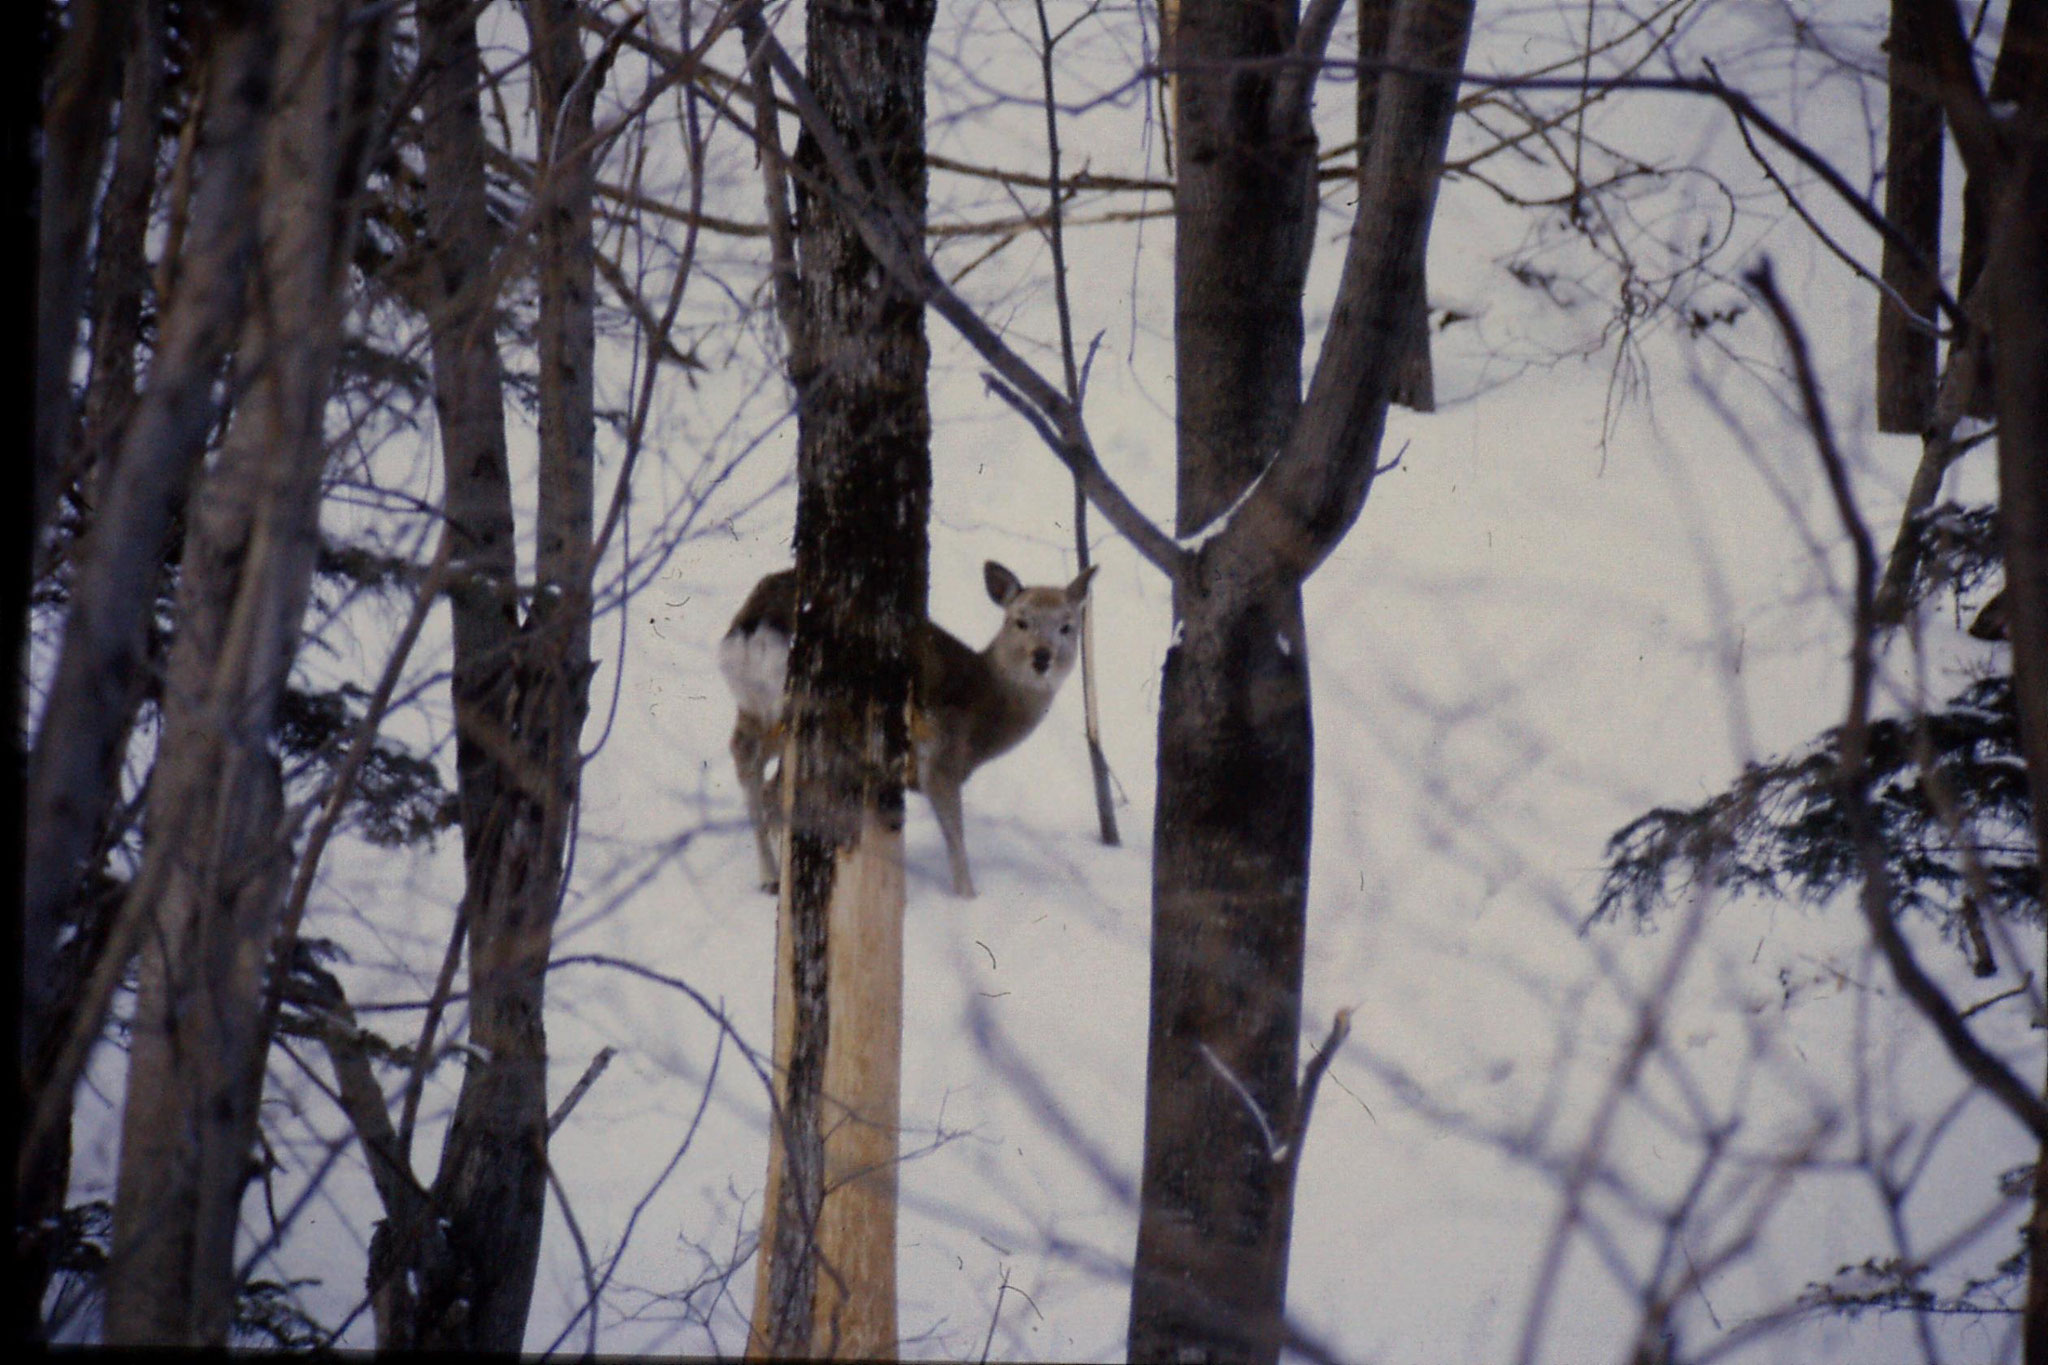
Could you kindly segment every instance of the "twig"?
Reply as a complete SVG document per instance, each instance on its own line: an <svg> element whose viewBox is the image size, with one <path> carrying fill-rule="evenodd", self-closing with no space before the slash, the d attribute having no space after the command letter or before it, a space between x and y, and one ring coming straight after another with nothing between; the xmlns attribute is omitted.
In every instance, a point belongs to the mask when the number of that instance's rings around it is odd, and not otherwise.
<svg viewBox="0 0 2048 1365"><path fill-rule="evenodd" d="M595 1054L585 1071L548 1120L546 1132L551 1139L573 1110L603 1073L617 1054L617 1049L606 1045Z"/></svg>

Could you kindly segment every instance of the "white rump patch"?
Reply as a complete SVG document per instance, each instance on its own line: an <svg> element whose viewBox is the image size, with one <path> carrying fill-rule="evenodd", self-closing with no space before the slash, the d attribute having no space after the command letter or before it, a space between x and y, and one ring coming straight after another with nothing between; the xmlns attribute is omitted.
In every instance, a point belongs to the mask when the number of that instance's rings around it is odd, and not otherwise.
<svg viewBox="0 0 2048 1365"><path fill-rule="evenodd" d="M741 711L771 725L780 719L789 653L789 639L779 629L763 624L750 633L731 632L721 640L718 651L719 667Z"/></svg>

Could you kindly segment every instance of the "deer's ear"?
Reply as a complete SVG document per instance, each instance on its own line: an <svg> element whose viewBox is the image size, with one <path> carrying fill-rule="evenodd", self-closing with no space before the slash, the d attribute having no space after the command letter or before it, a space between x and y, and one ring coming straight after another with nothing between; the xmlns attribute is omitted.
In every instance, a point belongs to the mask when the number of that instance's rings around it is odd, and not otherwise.
<svg viewBox="0 0 2048 1365"><path fill-rule="evenodd" d="M1091 581L1099 565L1090 565L1065 588L1065 596L1069 603L1077 604L1086 597Z"/></svg>
<svg viewBox="0 0 2048 1365"><path fill-rule="evenodd" d="M984 579L987 592L991 599L1000 606L1006 607L1024 588L1013 572L991 559L984 564Z"/></svg>

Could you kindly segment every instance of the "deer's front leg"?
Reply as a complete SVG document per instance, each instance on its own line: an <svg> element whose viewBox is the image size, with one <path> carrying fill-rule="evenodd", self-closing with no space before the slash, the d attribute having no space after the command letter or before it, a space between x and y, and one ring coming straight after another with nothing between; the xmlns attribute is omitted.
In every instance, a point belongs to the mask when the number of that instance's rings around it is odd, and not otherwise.
<svg viewBox="0 0 2048 1365"><path fill-rule="evenodd" d="M973 898L976 894L972 881L965 848L961 790L961 781L941 772L924 772L922 776L924 789L932 805L944 838L951 868L954 895L964 898Z"/></svg>

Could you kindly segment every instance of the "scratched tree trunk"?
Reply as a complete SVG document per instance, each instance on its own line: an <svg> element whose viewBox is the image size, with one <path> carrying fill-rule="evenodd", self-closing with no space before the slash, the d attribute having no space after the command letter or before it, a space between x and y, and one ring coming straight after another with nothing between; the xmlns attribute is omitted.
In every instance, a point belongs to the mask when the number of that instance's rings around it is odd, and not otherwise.
<svg viewBox="0 0 2048 1365"><path fill-rule="evenodd" d="M580 737L588 707L594 505L594 278L592 109L603 75L584 55L575 0L531 0L526 7L541 142L536 167L540 427L536 584L524 621L515 628L511 509L487 254L471 254L486 241L474 12L464 4L432 3L421 16L429 61L427 125L431 227L449 234L435 254L433 336L437 402L462 566L451 593L456 631L457 756L467 884L461 910L469 938L469 1033L463 1082L429 1197L434 1223L424 1228L401 1214L372 1263L388 1345L508 1353L522 1348L537 1269L546 1189L547 1060L545 978L581 771Z"/></svg>
<svg viewBox="0 0 2048 1365"><path fill-rule="evenodd" d="M771 1138L750 1355L881 1358L895 1355L896 1165L901 1032L902 835L912 626L926 610L931 465L922 303L889 281L840 205L800 173L791 377L799 407L796 566L801 595L790 664L789 820L777 926L776 1040L777 1122ZM921 237L925 199L923 63L934 8L930 0L868 0L835 6L814 0L807 13L807 76L832 127L887 179L894 201L910 206L912 238ZM823 153L807 132L795 152L798 172L820 173Z"/></svg>
<svg viewBox="0 0 2048 1365"><path fill-rule="evenodd" d="M265 1050L263 992L290 866L280 775L269 745L276 705L290 667L313 570L325 442L322 420L340 337L344 285L383 64L384 19L348 0L289 0L276 10L277 50L296 59L281 65L261 168L259 282L238 347L237 413L194 507L179 590L177 635L165 690L164 726L146 819L143 865L128 896L143 925L107 1285L106 1340L118 1345L223 1345L235 1298L233 1253L242 1193L250 1173Z"/></svg>
<svg viewBox="0 0 2048 1365"><path fill-rule="evenodd" d="M1386 410L1413 350L1421 264L1457 82L1389 72L1379 82L1359 205L1329 330L1305 398L1301 389L1302 291L1315 215L1310 91L1281 64L1233 65L1294 47L1297 19L1290 0L1181 0L1173 42L1177 74L1176 333L1180 428L1178 533L1212 532L1175 588L1176 635L1163 672L1153 870L1152 968L1143 1167L1129 1334L1132 1360L1275 1362L1281 1349L1301 1098L1297 1069L1311 821L1313 737L1300 585L1355 522L1369 491ZM1395 68L1455 71L1462 62L1472 9L1460 0L1403 0L1392 7L1385 49Z"/></svg>

